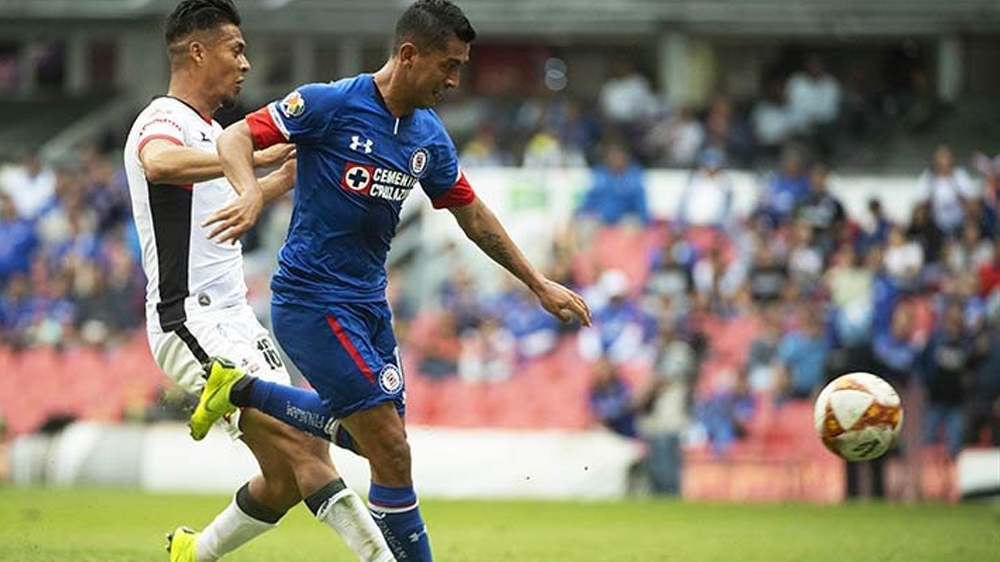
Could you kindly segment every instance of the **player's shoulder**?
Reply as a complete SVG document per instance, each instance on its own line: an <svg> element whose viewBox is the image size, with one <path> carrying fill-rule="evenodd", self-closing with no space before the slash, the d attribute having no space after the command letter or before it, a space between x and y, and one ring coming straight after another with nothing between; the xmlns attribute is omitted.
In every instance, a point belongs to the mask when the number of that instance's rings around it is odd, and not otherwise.
<svg viewBox="0 0 1000 562"><path fill-rule="evenodd" d="M140 112L137 117L137 121L147 120L162 116L165 117L171 117L175 119L179 119L179 109L170 97L159 96L152 99Z"/></svg>
<svg viewBox="0 0 1000 562"><path fill-rule="evenodd" d="M135 121L138 126L157 122L173 126L182 130L190 128L194 123L204 121L195 110L180 100L169 96L159 96L152 99L148 105L140 112Z"/></svg>
<svg viewBox="0 0 1000 562"><path fill-rule="evenodd" d="M430 108L423 108L415 110L414 119L421 132L421 134L433 141L444 143L450 143L450 137L444 124L436 112Z"/></svg>
<svg viewBox="0 0 1000 562"><path fill-rule="evenodd" d="M361 98L357 94L364 85L359 76L334 81L310 83L299 86L276 104L285 117L291 118L304 114L333 114L353 100Z"/></svg>
<svg viewBox="0 0 1000 562"><path fill-rule="evenodd" d="M336 99L355 93L365 86L362 79L363 75L353 77L345 78L333 81L325 82L320 82L305 84L296 89L297 92L306 97L316 101Z"/></svg>

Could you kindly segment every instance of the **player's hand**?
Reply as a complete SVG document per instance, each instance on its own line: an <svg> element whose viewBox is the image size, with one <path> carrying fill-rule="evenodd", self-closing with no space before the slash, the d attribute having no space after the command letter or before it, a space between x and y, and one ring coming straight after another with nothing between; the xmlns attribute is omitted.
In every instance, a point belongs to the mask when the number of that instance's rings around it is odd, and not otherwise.
<svg viewBox="0 0 1000 562"><path fill-rule="evenodd" d="M297 173L297 160L294 153L288 159L283 162L277 172L283 175L287 179L294 183Z"/></svg>
<svg viewBox="0 0 1000 562"><path fill-rule="evenodd" d="M222 243L229 242L233 244L254 225L260 214L263 207L263 195L259 187L255 189L248 189L233 202L219 210L201 224L205 227L214 226L208 237Z"/></svg>
<svg viewBox="0 0 1000 562"><path fill-rule="evenodd" d="M585 326L590 327L591 319L589 308L581 296L560 284L546 279L536 294L542 307L565 324L576 318Z"/></svg>
<svg viewBox="0 0 1000 562"><path fill-rule="evenodd" d="M268 167L280 164L290 159L295 157L295 145L290 143L279 143L253 153L253 159L254 167Z"/></svg>

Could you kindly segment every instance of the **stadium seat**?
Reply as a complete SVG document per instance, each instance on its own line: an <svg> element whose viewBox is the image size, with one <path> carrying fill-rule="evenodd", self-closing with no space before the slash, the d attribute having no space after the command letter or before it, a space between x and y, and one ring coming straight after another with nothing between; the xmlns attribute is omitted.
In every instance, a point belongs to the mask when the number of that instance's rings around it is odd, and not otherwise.
<svg viewBox="0 0 1000 562"><path fill-rule="evenodd" d="M593 240L589 253L589 259L596 269L591 277L596 278L598 272L610 269L618 269L625 273L630 282L630 288L633 293L638 294L644 283L648 272L649 262L645 259L637 259L637 256L648 256L655 244L655 234L650 234L645 231L627 227L607 227L598 231Z"/></svg>

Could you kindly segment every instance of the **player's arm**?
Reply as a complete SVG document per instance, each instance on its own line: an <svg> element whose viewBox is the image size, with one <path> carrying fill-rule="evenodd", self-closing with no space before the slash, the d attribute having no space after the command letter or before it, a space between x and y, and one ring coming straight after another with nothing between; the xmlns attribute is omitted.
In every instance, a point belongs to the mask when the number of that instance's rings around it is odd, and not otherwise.
<svg viewBox="0 0 1000 562"><path fill-rule="evenodd" d="M585 326L590 326L590 312L583 298L565 287L548 279L534 268L510 237L496 216L480 198L474 198L471 202L465 205L449 208L467 237L494 261L506 269L526 285L536 295L544 309L564 322L571 321L575 315Z"/></svg>
<svg viewBox="0 0 1000 562"><path fill-rule="evenodd" d="M215 179L223 176L223 170L218 156L200 149L180 145L179 141L171 138L156 138L144 144L140 149L139 158L147 179L153 184L183 185ZM295 146L289 144L272 146L254 154L253 162L255 166L265 167L274 165L286 160Z"/></svg>
<svg viewBox="0 0 1000 562"><path fill-rule="evenodd" d="M225 207L204 222L203 226L215 225L208 237L221 242L235 242L254 225L265 202L264 189L254 173L253 159L254 139L247 121L243 120L227 127L218 140L217 147L223 172L235 190L240 194L236 201Z"/></svg>
<svg viewBox="0 0 1000 562"><path fill-rule="evenodd" d="M215 225L210 237L221 242L230 241L234 243L255 224L267 196L266 191L253 173L252 156L254 148L263 149L277 144L309 142L321 139L337 96L329 93L327 85L306 85L294 91L279 102L275 102L247 115L245 119L229 126L218 139L217 146L224 174L240 195L238 199L209 218L202 226Z"/></svg>
<svg viewBox="0 0 1000 562"><path fill-rule="evenodd" d="M259 179L259 183L263 192L264 204L268 205L289 191L294 187L295 183L297 168L297 162L294 158L290 158L278 169Z"/></svg>

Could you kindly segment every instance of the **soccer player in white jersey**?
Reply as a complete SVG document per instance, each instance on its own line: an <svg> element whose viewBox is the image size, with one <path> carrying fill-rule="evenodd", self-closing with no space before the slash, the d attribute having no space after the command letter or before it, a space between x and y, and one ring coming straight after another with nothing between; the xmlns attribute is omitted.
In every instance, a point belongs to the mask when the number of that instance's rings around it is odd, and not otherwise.
<svg viewBox="0 0 1000 562"><path fill-rule="evenodd" d="M135 121L125 147L125 164L147 279L147 317L149 342L156 362L171 379L191 393L200 393L206 373L239 368L266 380L290 384L288 374L266 329L259 324L247 302L240 244L212 242L200 222L238 197L231 184L223 177L214 142L223 129L210 116L220 107L234 102L249 66L239 25L241 20L231 0L183 0L166 21L165 36L172 69L167 95L154 99ZM211 562L273 527L290 508L303 500L318 519L334 529L363 562L391 562L395 560L361 499L343 484L329 456L329 442L304 434L257 411L246 409L220 421L233 439L241 439L255 455L261 471L236 492L234 499L200 534L181 526L167 538L171 562ZM255 166L282 166L260 180L268 202L287 192L294 185L295 165L292 145L277 146L255 153Z"/></svg>

